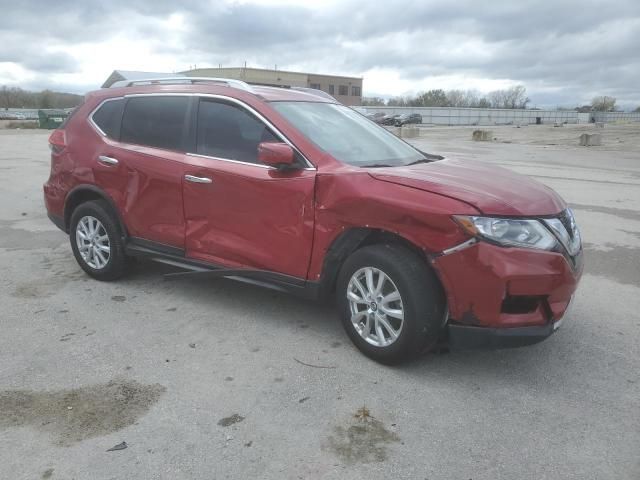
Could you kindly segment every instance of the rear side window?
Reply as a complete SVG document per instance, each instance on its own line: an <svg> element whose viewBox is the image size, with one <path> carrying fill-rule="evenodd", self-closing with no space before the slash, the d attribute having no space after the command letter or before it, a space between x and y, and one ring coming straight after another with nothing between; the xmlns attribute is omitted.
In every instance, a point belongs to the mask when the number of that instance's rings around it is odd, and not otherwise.
<svg viewBox="0 0 640 480"><path fill-rule="evenodd" d="M103 103L93 115L93 121L104 134L110 138L114 139L118 139L120 131L120 124L122 117L122 108L124 104L124 99L120 98L121 99L108 100Z"/></svg>
<svg viewBox="0 0 640 480"><path fill-rule="evenodd" d="M184 143L187 113L189 101L189 97L153 96L147 97L134 97L127 100L122 121L121 138L122 142L148 146L171 150L184 151Z"/></svg>
<svg viewBox="0 0 640 480"><path fill-rule="evenodd" d="M257 147L260 142L276 142L280 141L270 130L266 125L245 110L229 104L206 100L200 100L198 111L197 144L197 153L204 155L226 159L231 159L251 163L260 163L257 158Z"/></svg>

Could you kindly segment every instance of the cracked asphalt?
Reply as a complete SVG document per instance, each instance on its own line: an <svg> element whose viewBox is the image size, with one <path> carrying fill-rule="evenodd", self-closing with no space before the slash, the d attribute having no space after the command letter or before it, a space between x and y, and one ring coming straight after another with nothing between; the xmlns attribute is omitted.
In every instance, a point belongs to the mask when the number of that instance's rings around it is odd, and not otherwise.
<svg viewBox="0 0 640 480"><path fill-rule="evenodd" d="M433 354L401 367L383 367L362 356L349 342L331 305L316 304L230 280L185 278L164 280L168 267L140 261L130 276L113 284L89 279L75 263L66 237L47 220L40 189L49 172L48 131L0 131L0 479L200 479L204 478L343 479L639 479L640 471L640 125L607 125L603 131L603 147L578 148L577 137L592 126L493 127L494 142L471 142L471 128L424 128L415 143L428 152L494 163L531 176L556 189L573 207L585 240L585 275L562 329L542 344L514 350Z"/></svg>

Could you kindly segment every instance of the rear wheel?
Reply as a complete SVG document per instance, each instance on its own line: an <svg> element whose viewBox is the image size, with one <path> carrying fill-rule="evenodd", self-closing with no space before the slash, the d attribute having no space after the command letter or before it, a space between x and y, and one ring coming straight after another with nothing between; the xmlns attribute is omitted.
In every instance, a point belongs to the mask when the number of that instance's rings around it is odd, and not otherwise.
<svg viewBox="0 0 640 480"><path fill-rule="evenodd" d="M82 269L93 278L105 281L114 280L122 276L126 272L127 260L124 251L123 236L117 220L107 203L103 201L90 201L79 205L72 213L70 225L70 242L75 258Z"/></svg>
<svg viewBox="0 0 640 480"><path fill-rule="evenodd" d="M337 293L343 326L353 342L364 354L381 363L392 364L409 359L427 350L437 342L445 315L445 301L439 281L418 255L399 245L385 245L368 246L356 251L345 261L338 278Z"/></svg>

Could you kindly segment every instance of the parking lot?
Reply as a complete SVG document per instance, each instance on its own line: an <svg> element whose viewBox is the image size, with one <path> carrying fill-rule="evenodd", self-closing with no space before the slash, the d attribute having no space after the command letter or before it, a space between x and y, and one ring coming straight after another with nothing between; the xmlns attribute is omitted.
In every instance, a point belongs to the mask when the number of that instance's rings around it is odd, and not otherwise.
<svg viewBox="0 0 640 480"><path fill-rule="evenodd" d="M419 138L410 140L427 152L492 163L529 175L557 190L574 209L585 243L585 274L571 310L560 330L545 342L518 350L433 353L399 368L377 365L358 352L344 333L332 306L304 301L280 293L227 280L196 277L164 280L169 267L140 262L129 277L113 284L90 280L74 261L67 238L46 218L41 187L49 173L48 131L0 131L0 479L266 478L287 479L640 479L640 125L605 125L602 147L577 147L580 133L597 131L593 125L494 127L492 142L471 142L472 127L423 127ZM127 449L106 451L125 441Z"/></svg>

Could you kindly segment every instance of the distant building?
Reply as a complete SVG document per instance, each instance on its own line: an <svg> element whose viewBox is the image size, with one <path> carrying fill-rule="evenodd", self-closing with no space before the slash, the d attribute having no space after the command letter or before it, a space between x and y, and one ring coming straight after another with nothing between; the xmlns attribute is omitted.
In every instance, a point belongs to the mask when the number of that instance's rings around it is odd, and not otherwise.
<svg viewBox="0 0 640 480"><path fill-rule="evenodd" d="M157 79L162 78L183 76L182 74L170 73L136 71L114 70L101 87L104 88L108 88L117 81L132 80Z"/></svg>
<svg viewBox="0 0 640 480"><path fill-rule="evenodd" d="M223 68L202 68L179 72L185 76L200 77L216 77L238 79L249 83L276 86L303 87L318 89L328 93L345 105L361 105L363 78L329 75L325 75L277 70L241 67Z"/></svg>

